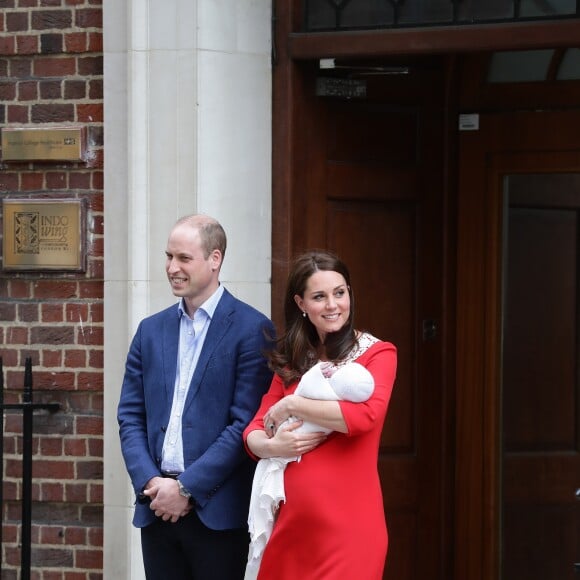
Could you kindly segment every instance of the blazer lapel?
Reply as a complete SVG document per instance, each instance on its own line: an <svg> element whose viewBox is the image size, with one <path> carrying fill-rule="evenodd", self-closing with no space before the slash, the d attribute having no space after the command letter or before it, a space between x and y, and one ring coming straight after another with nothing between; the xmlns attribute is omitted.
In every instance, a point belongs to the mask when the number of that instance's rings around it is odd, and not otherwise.
<svg viewBox="0 0 580 580"><path fill-rule="evenodd" d="M187 397L186 406L190 404L200 387L209 361L217 346L223 339L229 329L232 322L231 317L233 310L234 299L228 291L224 289L224 293L217 306L209 326L205 341L192 378Z"/></svg>
<svg viewBox="0 0 580 580"><path fill-rule="evenodd" d="M166 402L171 408L176 376L176 370L178 359L179 333L180 323L177 306L170 311L170 315L163 322L161 339L162 343L163 355L162 359L164 367L163 372L165 386Z"/></svg>

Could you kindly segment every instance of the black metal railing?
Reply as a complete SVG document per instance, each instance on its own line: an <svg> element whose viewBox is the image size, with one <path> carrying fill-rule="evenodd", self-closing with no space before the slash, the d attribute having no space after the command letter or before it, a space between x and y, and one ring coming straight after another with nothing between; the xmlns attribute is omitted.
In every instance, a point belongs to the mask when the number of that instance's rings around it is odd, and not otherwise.
<svg viewBox="0 0 580 580"><path fill-rule="evenodd" d="M8 409L22 411L22 492L21 505L22 509L21 526L21 580L29 580L31 567L31 535L32 513L32 469L33 415L35 410L46 410L54 412L60 409L60 403L33 403L33 394L32 365L31 358L27 357L25 363L24 384L22 402L4 404L4 376L2 360L0 357L0 405L2 424L2 445L0 445L0 468L2 472L2 483L4 479L4 459L3 455L4 423L4 410ZM3 516L4 510L3 485L0 485L0 557L3 551ZM0 562L0 574L2 569L2 562Z"/></svg>
<svg viewBox="0 0 580 580"><path fill-rule="evenodd" d="M576 18L580 17L580 0L304 0L304 31L311 32L439 26L449 26Z"/></svg>

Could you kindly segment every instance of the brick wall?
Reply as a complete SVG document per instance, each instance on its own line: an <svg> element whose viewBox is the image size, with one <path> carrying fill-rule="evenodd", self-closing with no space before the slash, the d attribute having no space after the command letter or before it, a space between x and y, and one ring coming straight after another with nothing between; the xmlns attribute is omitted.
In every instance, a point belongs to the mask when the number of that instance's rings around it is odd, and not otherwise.
<svg viewBox="0 0 580 580"><path fill-rule="evenodd" d="M103 146L102 0L0 0L0 127L81 125L86 127L87 153L85 162L0 163L0 198L53 199L82 199L86 205L86 270L81 273L36 271L26 273L0 270L0 354L4 366L5 404L21 401L26 357L33 359L34 402L59 402L58 412L36 411L34 417L32 505L32 578L36 580L94 580L102 578L103 500ZM20 575L22 418L20 412L5 410L3 434L2 580L16 580Z"/></svg>

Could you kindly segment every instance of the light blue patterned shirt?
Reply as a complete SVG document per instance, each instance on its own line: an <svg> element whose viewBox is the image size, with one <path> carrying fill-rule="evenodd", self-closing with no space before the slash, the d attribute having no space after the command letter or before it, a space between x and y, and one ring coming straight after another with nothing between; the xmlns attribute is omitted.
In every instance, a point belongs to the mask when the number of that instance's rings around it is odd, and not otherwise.
<svg viewBox="0 0 580 580"><path fill-rule="evenodd" d="M162 462L161 466L163 471L173 473L180 473L184 471L184 466L182 432L182 414L192 378L207 334L208 328L218 303L225 291L221 284L216 291L196 310L192 320L186 312L183 297L181 300L178 309L180 320L178 356L173 400L169 423L164 440Z"/></svg>

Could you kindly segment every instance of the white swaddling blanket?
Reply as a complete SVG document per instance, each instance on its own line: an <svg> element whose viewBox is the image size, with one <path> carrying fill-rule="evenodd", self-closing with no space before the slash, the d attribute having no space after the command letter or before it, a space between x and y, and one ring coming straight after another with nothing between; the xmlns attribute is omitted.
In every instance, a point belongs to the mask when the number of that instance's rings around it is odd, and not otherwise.
<svg viewBox="0 0 580 580"><path fill-rule="evenodd" d="M300 457L286 458L274 457L259 460L255 472L250 502L248 522L251 539L245 580L256 580L263 552L272 532L276 514L281 501L285 501L284 472L287 464L293 461L300 461ZM369 399L374 389L374 379L368 370L357 362L348 363L338 368L332 375L328 376L329 363L321 362L309 369L302 377L296 389L295 394L312 399L325 400L343 400L353 402L363 402ZM311 422L304 421L297 432L321 432L330 433L330 429L324 428ZM291 416L277 428L276 436L288 424L300 419Z"/></svg>

